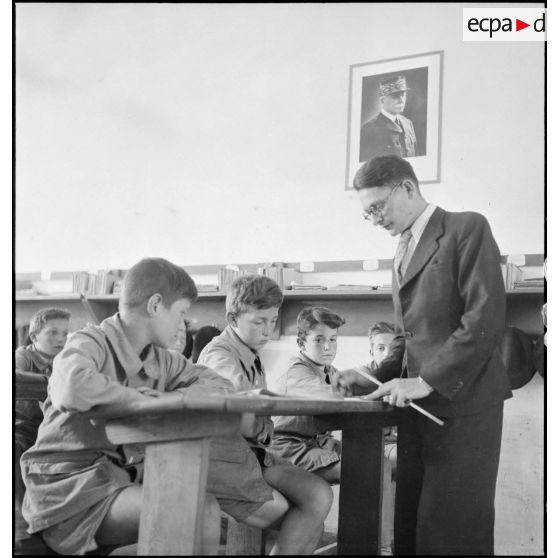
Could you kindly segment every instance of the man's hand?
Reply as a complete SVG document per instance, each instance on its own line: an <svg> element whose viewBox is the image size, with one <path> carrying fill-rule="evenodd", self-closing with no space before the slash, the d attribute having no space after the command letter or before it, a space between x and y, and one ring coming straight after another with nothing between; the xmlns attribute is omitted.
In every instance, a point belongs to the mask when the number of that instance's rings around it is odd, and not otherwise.
<svg viewBox="0 0 558 558"><path fill-rule="evenodd" d="M369 394L372 391L376 389L376 384L371 380L369 381L353 369L349 369L340 371L334 376L332 386L336 390L346 397L357 395Z"/></svg>
<svg viewBox="0 0 558 558"><path fill-rule="evenodd" d="M418 378L412 378L410 379L397 379L391 380L385 383L372 393L365 397L365 399L373 400L382 398L386 402L392 405L400 407L405 407L409 405L411 401L424 398L431 393L428 388L424 383L420 382Z"/></svg>

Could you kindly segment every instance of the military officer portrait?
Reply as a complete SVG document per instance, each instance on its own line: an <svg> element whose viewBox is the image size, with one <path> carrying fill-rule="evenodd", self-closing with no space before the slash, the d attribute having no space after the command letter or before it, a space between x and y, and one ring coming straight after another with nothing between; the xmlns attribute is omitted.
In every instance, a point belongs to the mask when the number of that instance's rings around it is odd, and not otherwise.
<svg viewBox="0 0 558 558"><path fill-rule="evenodd" d="M410 90L405 75L399 74L379 82L379 106L380 112L361 126L360 141L360 149L359 162L368 161L372 156L383 155L397 155L404 158L413 157L421 154L417 145L417 138L412 120L404 115L407 99L407 95Z"/></svg>

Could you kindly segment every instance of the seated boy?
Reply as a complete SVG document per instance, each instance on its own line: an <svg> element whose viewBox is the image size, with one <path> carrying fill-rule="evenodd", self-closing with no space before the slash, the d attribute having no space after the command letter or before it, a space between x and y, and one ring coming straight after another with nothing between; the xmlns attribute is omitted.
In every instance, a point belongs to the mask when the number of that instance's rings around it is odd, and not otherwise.
<svg viewBox="0 0 558 558"><path fill-rule="evenodd" d="M120 404L124 410L147 396L159 396L163 391L188 390L194 385L210 391L231 392L231 384L206 367L193 365L181 355L164 348L173 344L190 306L197 298L197 289L189 275L181 268L163 259L147 258L134 265L125 276L118 313L96 326L88 326L70 336L64 348L55 359L44 414L35 444L21 458L22 472L27 489L22 512L29 525L29 533L40 533L47 544L60 554L82 554L104 547L133 544L137 541L142 498L142 485L132 483L118 447L108 441L102 425L92 423L81 414L100 404ZM216 554L219 534L219 509L213 496L208 495L205 504L203 543L205 554ZM217 462L209 466L207 487L226 494L228 485L227 464ZM224 502L230 514L236 513L235 503ZM247 445L239 434L237 445Z"/></svg>
<svg viewBox="0 0 558 558"><path fill-rule="evenodd" d="M294 395L321 396L326 387L332 396L331 383L338 370L331 365L336 355L338 330L345 322L343 318L324 307L308 307L301 311L297 318L297 343L301 351L290 363L286 372L280 375L275 389L279 394ZM328 432L317 428L313 416L279 416L273 417L274 427L274 436L268 451L279 459L315 473L330 483L339 483L341 465L340 458L341 444Z"/></svg>
<svg viewBox="0 0 558 558"><path fill-rule="evenodd" d="M378 322L369 328L368 334L370 346L370 353L372 357L370 364L365 367L369 374L374 375L380 364L390 355L397 332L393 324L386 322ZM391 464L392 470L392 474L395 475L397 449L397 431L396 427L391 427L386 435L384 449L384 454Z"/></svg>
<svg viewBox="0 0 558 558"><path fill-rule="evenodd" d="M29 337L33 343L17 348L15 352L15 368L16 378L27 382L36 381L46 384L52 371L52 363L54 358L63 348L68 334L70 314L67 310L56 308L47 308L39 311L31 317L29 328ZM21 475L19 460L24 451L31 447L36 439L39 426L43 418L40 401L15 400L15 446L14 456L16 489L14 502L16 523L16 537L18 541L27 538L26 525L21 516L22 499L25 489Z"/></svg>
<svg viewBox="0 0 558 558"><path fill-rule="evenodd" d="M322 533L324 521L332 504L332 490L324 480L302 469L286 464L275 465L265 451L273 433L273 425L269 417L258 417L253 433L249 437L254 451L253 458L260 475L272 488L273 499L252 512L245 520L247 524L262 528L279 525L279 532L272 554L311 554L315 549ZM228 325L220 335L212 339L200 355L198 362L209 366L231 382L237 392L258 388L266 388L266 377L258 353L269 340L276 325L279 310L283 297L278 285L268 277L254 275L241 277L234 281L226 297L226 317Z"/></svg>

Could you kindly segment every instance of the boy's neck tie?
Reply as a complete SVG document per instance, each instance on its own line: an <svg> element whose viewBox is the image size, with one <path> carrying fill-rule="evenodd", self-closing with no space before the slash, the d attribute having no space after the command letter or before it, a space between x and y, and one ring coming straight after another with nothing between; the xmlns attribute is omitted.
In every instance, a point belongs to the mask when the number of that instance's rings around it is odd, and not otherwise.
<svg viewBox="0 0 558 558"><path fill-rule="evenodd" d="M254 367L259 376L263 376L264 375L264 371L263 366L259 357L258 355L254 361Z"/></svg>
<svg viewBox="0 0 558 558"><path fill-rule="evenodd" d="M403 277L408 263L407 253L412 235L410 228L401 233L395 256L394 257L394 267L398 283L401 283Z"/></svg>
<svg viewBox="0 0 558 558"><path fill-rule="evenodd" d="M330 372L330 367L326 365L324 368L325 378L325 380L326 384L331 385Z"/></svg>

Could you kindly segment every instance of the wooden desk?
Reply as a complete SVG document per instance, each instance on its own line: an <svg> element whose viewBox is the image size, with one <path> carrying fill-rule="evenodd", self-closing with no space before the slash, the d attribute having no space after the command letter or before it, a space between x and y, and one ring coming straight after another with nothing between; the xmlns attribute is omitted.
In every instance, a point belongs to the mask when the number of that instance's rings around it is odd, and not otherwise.
<svg viewBox="0 0 558 558"><path fill-rule="evenodd" d="M382 496L383 454L383 427L393 423L393 414L385 403L357 400L327 400L229 395L210 396L192 388L185 393L174 392L157 398L147 398L125 413L116 406L98 407L87 415L91 417L107 419L106 430L109 440L116 444L146 443L143 502L137 554L158 555L194 555L200 553L201 513L205 495L210 437L225 435L239 430L243 415L320 415L319 419L326 429L343 431L342 457L343 464L340 488L338 542L338 554L379 554Z"/></svg>

